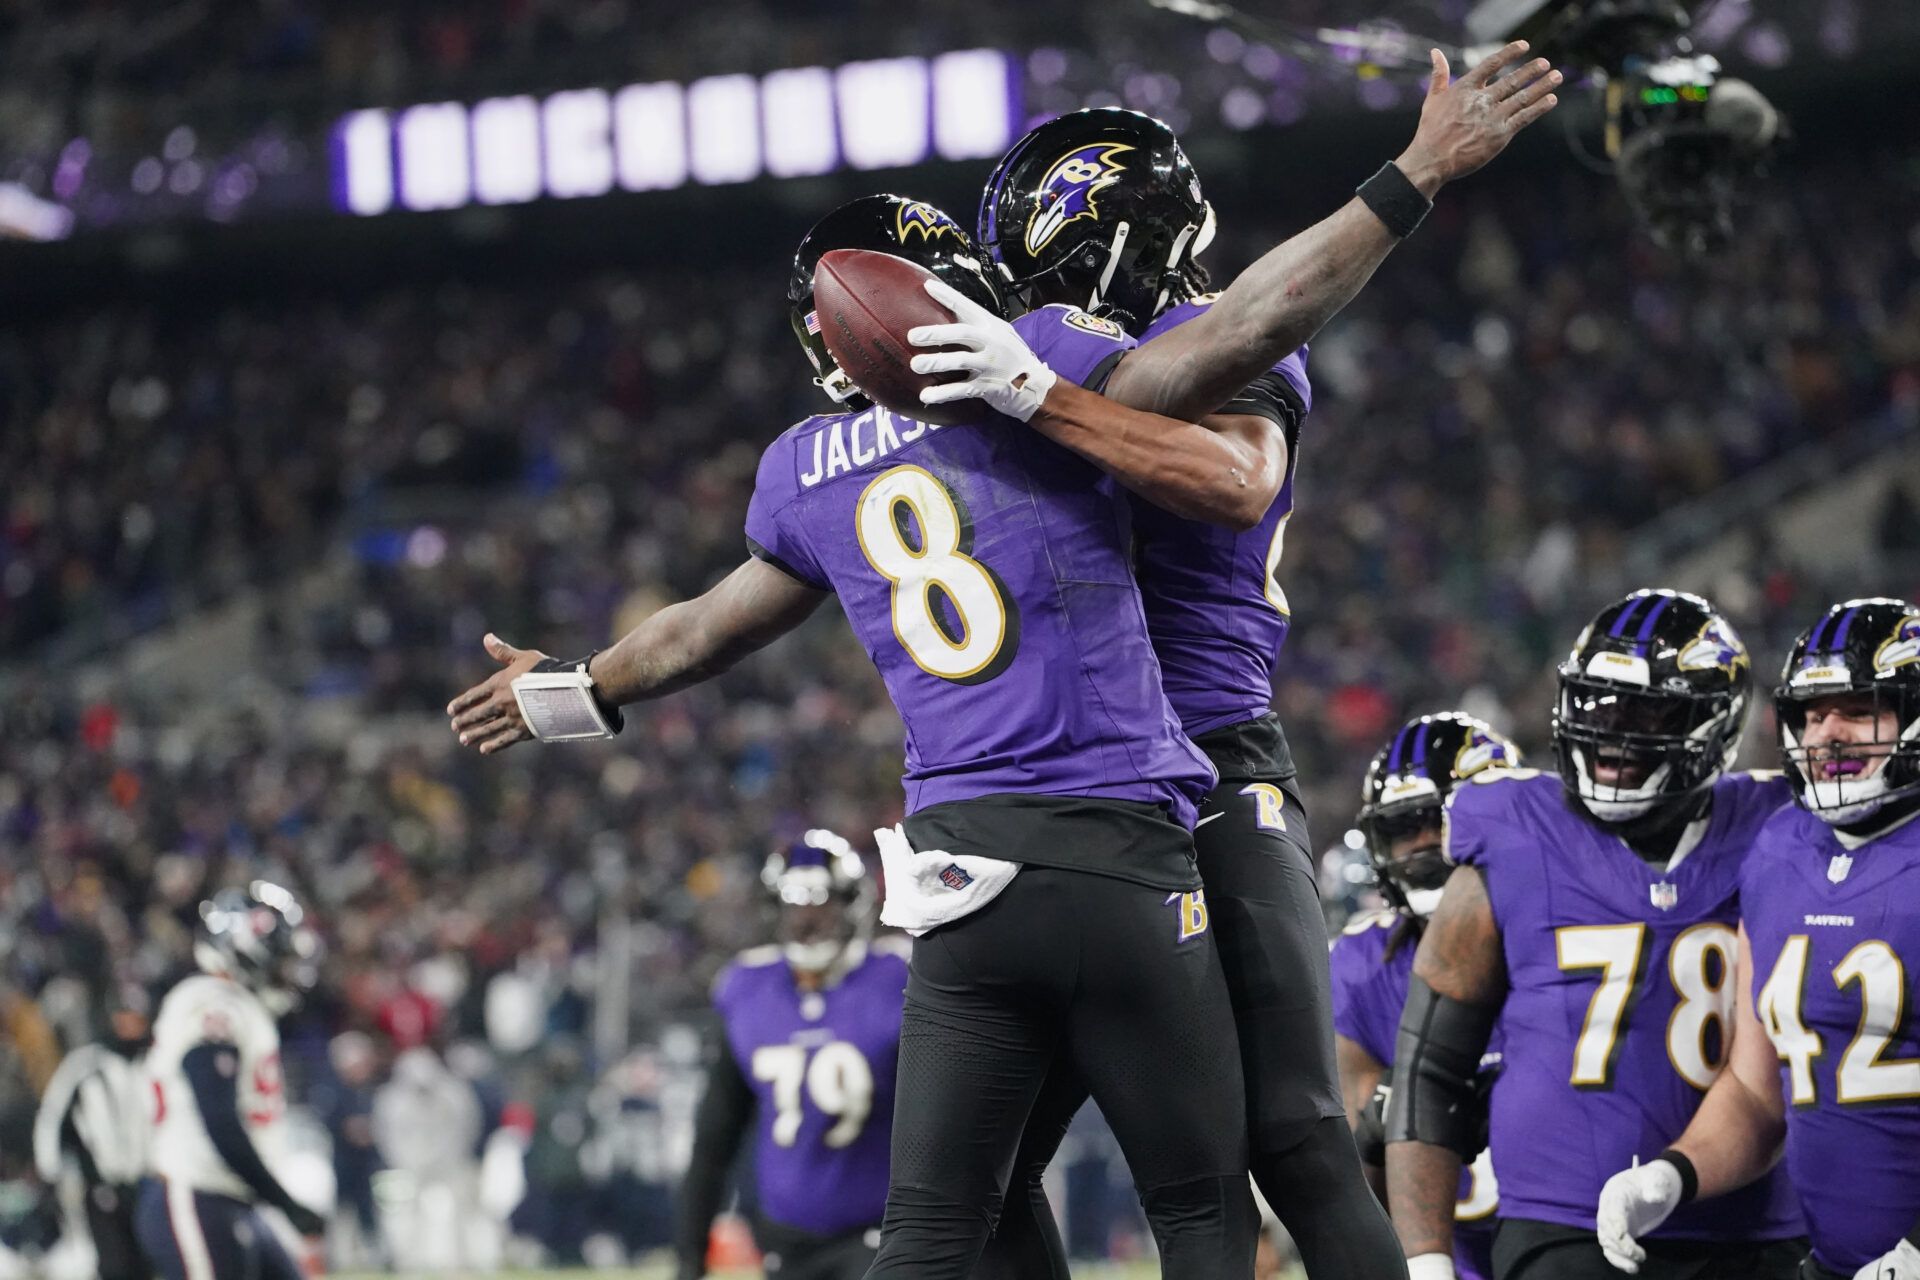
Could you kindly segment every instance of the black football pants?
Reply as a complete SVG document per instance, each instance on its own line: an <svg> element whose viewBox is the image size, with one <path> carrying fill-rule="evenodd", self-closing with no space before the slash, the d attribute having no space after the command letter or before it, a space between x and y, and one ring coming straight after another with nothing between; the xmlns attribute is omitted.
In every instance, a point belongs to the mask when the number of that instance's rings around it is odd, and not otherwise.
<svg viewBox="0 0 1920 1280"><path fill-rule="evenodd" d="M1345 1117L1334 1058L1328 944L1305 814L1292 781L1232 779L1216 787L1201 805L1194 844L1237 1026L1246 1087L1252 1176L1296 1244L1312 1280L1389 1280L1406 1275L1403 1255L1389 1219L1366 1183ZM1016 1164L1013 1197L974 1280L1065 1280L1067 1262L1040 1180L1088 1091L1058 1068L1037 1103Z"/></svg>
<svg viewBox="0 0 1920 1280"><path fill-rule="evenodd" d="M1795 1280L1808 1251L1805 1240L1742 1242L1717 1242L1651 1239L1642 1242L1648 1255L1639 1272L1640 1280ZM1593 1231L1525 1219L1501 1219L1495 1236L1493 1252L1496 1280L1617 1280L1622 1274L1606 1261Z"/></svg>
<svg viewBox="0 0 1920 1280"><path fill-rule="evenodd" d="M1193 897L1087 872L1028 866L985 908L922 936L914 945L901 1038L889 1195L879 1256L867 1276L960 1280L970 1274L998 1218L1024 1126L1050 1069L1061 1064L1090 1089L1124 1151L1161 1254L1162 1275L1180 1280L1244 1280L1251 1275L1259 1223L1246 1178L1245 1102L1232 1012L1210 925Z"/></svg>

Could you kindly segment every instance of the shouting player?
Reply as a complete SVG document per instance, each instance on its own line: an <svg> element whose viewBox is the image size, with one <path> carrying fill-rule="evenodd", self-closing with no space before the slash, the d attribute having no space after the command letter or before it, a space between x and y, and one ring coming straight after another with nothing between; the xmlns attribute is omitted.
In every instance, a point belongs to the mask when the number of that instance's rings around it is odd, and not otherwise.
<svg viewBox="0 0 1920 1280"><path fill-rule="evenodd" d="M1350 204L1268 254L1219 295L1203 294L1207 276L1193 260L1213 236L1212 210L1176 137L1159 120L1121 109L1082 110L1039 126L1016 144L991 177L980 209L979 232L1027 304L1079 304L1116 319L1153 349L1206 353L1235 329L1216 297L1272 289L1296 299L1277 337L1281 358L1246 383L1217 389L1203 422L1233 449L1235 474L1245 479L1224 509L1198 500L1185 481L1194 469L1182 440L1066 430L1042 422L1040 429L1108 470L1135 494L1136 569L1154 648L1182 728L1212 760L1220 780L1203 804L1194 842L1235 1010L1249 1098L1252 1173L1317 1278L1396 1274L1401 1254L1356 1160L1337 1081L1324 926L1294 763L1271 705L1273 670L1291 620L1278 575L1301 432L1312 399L1302 344L1355 295L1394 246L1420 222L1439 187L1488 163L1520 129L1553 107L1560 75L1513 43L1453 82L1439 52L1413 143L1363 185ZM1001 1228L1024 1273L1065 1272L1040 1176L1086 1092L1069 1079L1050 1082L1020 1161L1024 1200ZM1129 357L1109 381L1107 393L1125 400L1149 370ZM1186 418L1195 405L1152 395L1135 402ZM916 369L946 369L952 357L919 356Z"/></svg>
<svg viewBox="0 0 1920 1280"><path fill-rule="evenodd" d="M1646 1237L1697 1197L1721 1196L1768 1174L1785 1143L1785 1165L1801 1198L1813 1246L1803 1280L1920 1280L1920 1022L1910 1017L1913 978L1906 966L1920 957L1920 912L1912 890L1920 878L1920 660L1920 607L1885 598L1854 600L1832 607L1794 644L1775 695L1777 726L1795 801L1770 819L1746 868L1741 896L1737 1007L1729 1067L1715 1082L1689 1128L1658 1158L1614 1175L1601 1192L1598 1214L1599 1242L1622 1272L1649 1271Z"/></svg>
<svg viewBox="0 0 1920 1280"><path fill-rule="evenodd" d="M143 1184L135 1217L139 1239L153 1267L168 1280L300 1280L302 1272L255 1209L261 1203L279 1209L300 1236L318 1237L325 1227L322 1216L292 1198L267 1164L282 1137L285 1102L277 1023L314 984L318 945L294 897L278 885L256 880L246 889L224 889L202 904L194 957L203 973L182 980L166 995L155 1021L147 1065L153 1084L155 1114L150 1156L153 1177Z"/></svg>
<svg viewBox="0 0 1920 1280"><path fill-rule="evenodd" d="M1682 1133L1725 1063L1741 874L1763 821L1789 797L1784 779L1728 771L1749 709L1749 654L1727 621L1698 596L1641 590L1600 611L1560 667L1553 730L1559 778L1524 770L1486 771L1453 791L1446 808L1445 854L1457 866L1419 945L1398 1035L1387 1118L1389 1203L1416 1280L1456 1275L1450 1247L1460 1166L1475 1144L1475 1075L1497 1019L1507 1050L1490 1102L1490 1143L1501 1199L1493 1257L1499 1280L1581 1280L1613 1274L1594 1239L1594 1208L1607 1172L1653 1156ZM1665 1278L1766 1278L1792 1275L1802 1223L1786 1178L1773 1175L1722 1201L1685 1207L1648 1241L1647 1274Z"/></svg>
<svg viewBox="0 0 1920 1280"><path fill-rule="evenodd" d="M1336 1053L1343 1096L1370 1182L1383 1183L1385 1074L1393 1063L1396 1034L1412 971L1414 949L1453 869L1442 851L1442 815L1445 798L1464 780L1520 765L1518 748L1483 722L1459 711L1416 717L1400 728L1369 764L1358 821L1379 888L1391 909L1357 917L1334 943L1330 957ZM1463 1174L1456 1208L1453 1255L1461 1280L1491 1280L1492 1217L1498 1205L1490 1158L1483 1150ZM1498 1064L1498 1036L1480 1070L1483 1092Z"/></svg>
<svg viewBox="0 0 1920 1280"><path fill-rule="evenodd" d="M703 1277L711 1223L723 1200L728 1172L748 1128L755 1130L756 1236L768 1269L786 1280L859 1280L875 1257L886 1196L890 1124L907 967L902 946L869 942L875 894L861 859L844 838L817 828L769 856L761 877L778 911L780 943L744 952L720 973L713 998L724 1032L696 1118L694 1146L681 1198L677 1248L681 1280Z"/></svg>
<svg viewBox="0 0 1920 1280"><path fill-rule="evenodd" d="M1214 775L1168 709L1129 565L1125 502L1094 466L1020 424L1119 417L1124 431L1209 433L1201 428L1128 409L1088 391L1133 344L1114 326L1067 307L1041 309L1008 326L988 259L955 222L930 206L894 197L866 197L831 214L802 242L790 290L797 330L826 390L851 407L855 395L821 343L811 299L814 264L830 248L877 248L928 266L943 301L969 310L981 364L960 387L983 402L965 425L937 426L866 406L802 421L765 451L747 516L749 559L704 597L659 611L608 650L565 665L487 639L503 670L449 707L462 740L490 753L532 735L517 692L544 718L556 698L565 718L542 724L592 736L616 725L618 705L664 695L715 674L794 627L834 594L907 725L906 824L887 835L888 918L928 934L915 946L902 1029L885 1231L873 1275L966 1276L990 1233L1031 1101L1051 1060L1065 1054L1083 1072L1129 1158L1169 1276L1230 1277L1250 1274L1257 1224L1245 1177L1244 1095L1229 1003L1193 862L1189 825ZM1198 377L1247 377L1276 356L1254 344L1183 362ZM1245 295L1239 310L1251 333L1264 332L1282 298Z"/></svg>

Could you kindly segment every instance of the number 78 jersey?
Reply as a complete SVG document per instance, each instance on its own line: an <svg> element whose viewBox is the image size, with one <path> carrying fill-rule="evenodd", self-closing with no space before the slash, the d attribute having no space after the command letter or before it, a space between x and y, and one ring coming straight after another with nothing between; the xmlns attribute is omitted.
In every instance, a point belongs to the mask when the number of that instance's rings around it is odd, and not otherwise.
<svg viewBox="0 0 1920 1280"><path fill-rule="evenodd" d="M1454 789L1446 808L1448 854L1482 872L1501 939L1510 986L1500 1019L1507 1054L1492 1094L1490 1149L1501 1192L1500 1216L1592 1229L1601 1186L1612 1173L1652 1158L1681 1135L1723 1065L1732 1014L1742 868L1762 824L1789 796L1783 780L1731 773L1714 784L1712 808L1696 841L1673 866L1650 865L1614 835L1575 812L1557 777L1528 770L1497 770ZM1741 1241L1784 1239L1803 1233L1797 1203L1778 1169L1740 1192L1683 1206L1652 1236L1659 1238Z"/></svg>
<svg viewBox="0 0 1920 1280"><path fill-rule="evenodd" d="M750 550L799 580L837 594L848 621L878 669L906 726L906 810L995 794L1086 796L1164 804L1190 826L1193 805L1213 782L1212 767L1186 739L1166 700L1131 567L1129 504L1104 472L1021 423L983 408L963 425L935 426L873 408L861 413L809 418L786 431L763 455L746 521ZM1049 306L1019 318L1014 327L1061 378L1096 386L1132 343L1116 326L1067 307Z"/></svg>

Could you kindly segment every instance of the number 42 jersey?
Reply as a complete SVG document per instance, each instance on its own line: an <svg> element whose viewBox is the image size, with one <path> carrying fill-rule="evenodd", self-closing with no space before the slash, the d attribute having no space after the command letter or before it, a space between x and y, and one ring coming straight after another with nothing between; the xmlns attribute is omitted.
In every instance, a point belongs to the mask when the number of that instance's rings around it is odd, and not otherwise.
<svg viewBox="0 0 1920 1280"><path fill-rule="evenodd" d="M1616 836L1576 812L1557 776L1515 768L1489 771L1452 791L1445 812L1448 856L1481 872L1501 938L1509 983L1500 1023L1506 1049L1503 1070L1492 1091L1490 1148L1501 1194L1500 1216L1592 1230L1602 1184L1612 1173L1656 1156L1683 1132L1724 1063L1734 1003L1741 872L1765 818L1789 798L1780 777L1732 773L1715 782L1710 814L1676 863L1651 866ZM1778 1168L1746 1189L1679 1208L1652 1238L1740 1241L1788 1239L1803 1233L1797 1202Z"/></svg>
<svg viewBox="0 0 1920 1280"><path fill-rule="evenodd" d="M1831 828L1796 805L1780 810L1764 829L1744 877L1742 910L1752 952L1755 1008L1781 1059L1781 1089L1787 1104L1786 1167L1800 1191L1816 1260L1846 1276L1896 1246L1920 1217L1920 1018L1913 1014L1915 969L1920 966L1920 821L1913 821L1859 847L1846 848Z"/></svg>
<svg viewBox="0 0 1920 1280"><path fill-rule="evenodd" d="M1168 705L1129 560L1130 516L1124 493L1100 469L1029 428L982 406L962 425L938 426L898 416L878 406L859 413L808 418L781 435L763 454L746 522L750 550L794 577L838 596L846 617L883 678L906 727L906 811L994 794L1094 797L1161 804L1190 827L1194 803L1213 784L1213 768L1187 740ZM1014 328L1061 378L1097 388L1132 342L1117 326L1068 307L1048 306L1018 318Z"/></svg>

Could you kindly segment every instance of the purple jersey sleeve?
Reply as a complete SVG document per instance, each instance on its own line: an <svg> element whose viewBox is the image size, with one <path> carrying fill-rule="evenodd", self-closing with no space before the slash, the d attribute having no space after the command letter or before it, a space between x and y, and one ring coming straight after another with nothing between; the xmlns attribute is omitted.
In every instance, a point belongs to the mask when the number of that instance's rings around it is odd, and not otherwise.
<svg viewBox="0 0 1920 1280"><path fill-rule="evenodd" d="M832 589L826 574L820 568L806 542L803 525L787 516L801 489L797 454L792 444L793 437L811 427L818 419L808 419L781 435L763 452L746 518L745 532L750 553L802 582L825 592Z"/></svg>
<svg viewBox="0 0 1920 1280"><path fill-rule="evenodd" d="M1330 966L1335 1032L1354 1042L1385 1067L1391 1065L1399 1016L1404 1003L1405 981L1385 960L1385 948L1400 920L1392 913L1380 912L1356 918L1335 941L1330 957ZM1411 965L1412 945L1403 945L1394 958Z"/></svg>
<svg viewBox="0 0 1920 1280"><path fill-rule="evenodd" d="M1058 376L1098 391L1117 361L1136 344L1118 324L1069 306L1052 304L1022 315L1012 325L1033 350Z"/></svg>

